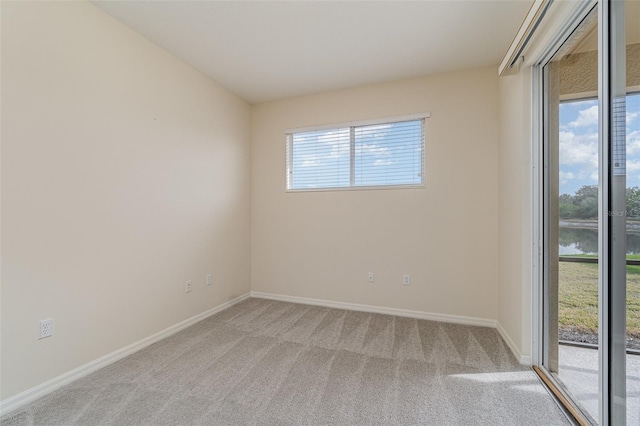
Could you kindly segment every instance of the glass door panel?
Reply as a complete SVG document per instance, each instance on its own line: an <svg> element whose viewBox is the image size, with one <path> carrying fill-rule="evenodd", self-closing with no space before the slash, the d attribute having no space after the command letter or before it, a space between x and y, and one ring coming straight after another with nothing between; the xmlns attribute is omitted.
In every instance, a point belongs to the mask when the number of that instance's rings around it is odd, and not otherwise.
<svg viewBox="0 0 640 426"><path fill-rule="evenodd" d="M595 422L599 415L599 364L598 350L599 313L598 269L599 203L599 155L598 151L599 129L598 88L598 13L595 7L567 40L543 70L545 89L545 134L544 149L545 165L544 188L545 217L544 221L545 263L544 286L545 301L543 366L565 393L591 421Z"/></svg>
<svg viewBox="0 0 640 426"><path fill-rule="evenodd" d="M640 425L640 1L626 2L625 19L626 103L625 117L626 171L626 256L627 260L626 273L626 416L628 425Z"/></svg>

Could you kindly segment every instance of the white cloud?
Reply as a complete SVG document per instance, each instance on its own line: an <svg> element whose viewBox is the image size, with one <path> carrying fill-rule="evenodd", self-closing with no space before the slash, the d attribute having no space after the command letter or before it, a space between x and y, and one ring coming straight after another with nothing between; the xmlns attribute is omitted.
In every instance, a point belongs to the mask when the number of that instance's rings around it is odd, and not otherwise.
<svg viewBox="0 0 640 426"><path fill-rule="evenodd" d="M356 137L373 137L377 139L380 139L386 136L387 132L385 131L390 128L392 124L382 124L378 125L374 125L361 127L356 128Z"/></svg>
<svg viewBox="0 0 640 426"><path fill-rule="evenodd" d="M340 141L344 140L346 137L347 141L349 137L349 129L336 129L338 130L328 131L318 136L318 141L331 144Z"/></svg>
<svg viewBox="0 0 640 426"><path fill-rule="evenodd" d="M389 160L378 159L372 164L375 166L387 166L393 164L393 162Z"/></svg>
<svg viewBox="0 0 640 426"><path fill-rule="evenodd" d="M626 143L627 155L631 155L635 154L640 153L640 130L636 130L627 134L626 139Z"/></svg>
<svg viewBox="0 0 640 426"><path fill-rule="evenodd" d="M598 106L594 105L586 109L578 111L578 118L575 120L569 123L569 127L573 128L580 127L598 126ZM631 124L634 120L640 117L640 112L626 112L626 123L627 125Z"/></svg>
<svg viewBox="0 0 640 426"><path fill-rule="evenodd" d="M377 131L389 129L391 126L391 124L380 124L378 125L372 125L364 127L359 128L362 129L373 131Z"/></svg>
<svg viewBox="0 0 640 426"><path fill-rule="evenodd" d="M589 170L597 170L598 164L598 134L594 133L576 134L570 131L561 131L559 136L560 146L560 165L579 165Z"/></svg>
<svg viewBox="0 0 640 426"><path fill-rule="evenodd" d="M383 147L375 144L366 144L356 144L355 153L357 155L363 154L367 154L377 156L387 155L389 151L387 147Z"/></svg>
<svg viewBox="0 0 640 426"><path fill-rule="evenodd" d="M561 184L565 184L572 180L576 178L576 174L575 176L574 173L570 172L566 172L560 171L559 174L559 179Z"/></svg>
<svg viewBox="0 0 640 426"><path fill-rule="evenodd" d="M323 143L331 146L331 151L328 158L336 158L350 155L349 128L345 129L340 129L324 133L318 137L318 143Z"/></svg>
<svg viewBox="0 0 640 426"><path fill-rule="evenodd" d="M573 128L579 127L583 127L598 126L598 106L594 105L584 110L580 110L578 113L578 118L575 120L569 123L569 126Z"/></svg>
<svg viewBox="0 0 640 426"><path fill-rule="evenodd" d="M640 171L640 160L628 160L626 164L626 168L627 172L636 172Z"/></svg>

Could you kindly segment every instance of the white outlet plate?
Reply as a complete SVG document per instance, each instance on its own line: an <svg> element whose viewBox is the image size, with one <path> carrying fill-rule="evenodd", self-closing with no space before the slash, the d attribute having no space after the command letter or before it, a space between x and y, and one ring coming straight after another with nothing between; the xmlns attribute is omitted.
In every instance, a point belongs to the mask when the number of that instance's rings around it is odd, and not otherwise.
<svg viewBox="0 0 640 426"><path fill-rule="evenodd" d="M191 281L187 281L185 285L185 293L191 292L192 290L192 283Z"/></svg>
<svg viewBox="0 0 640 426"><path fill-rule="evenodd" d="M410 275L406 274L404 275L403 276L403 284L408 286L409 284L410 286Z"/></svg>
<svg viewBox="0 0 640 426"><path fill-rule="evenodd" d="M53 320L51 319L47 319L45 320L39 321L39 330L38 339L41 339L49 337L53 335Z"/></svg>
<svg viewBox="0 0 640 426"><path fill-rule="evenodd" d="M205 280L206 287L207 286L211 286L212 284L212 274L207 274Z"/></svg>
<svg viewBox="0 0 640 426"><path fill-rule="evenodd" d="M375 274L373 272L369 272L368 275L368 282L371 283L375 282Z"/></svg>

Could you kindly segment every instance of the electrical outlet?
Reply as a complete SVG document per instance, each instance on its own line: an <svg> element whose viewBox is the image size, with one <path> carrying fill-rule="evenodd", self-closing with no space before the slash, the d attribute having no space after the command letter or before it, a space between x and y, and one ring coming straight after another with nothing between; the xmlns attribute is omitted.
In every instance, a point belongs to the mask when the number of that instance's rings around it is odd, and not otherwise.
<svg viewBox="0 0 640 426"><path fill-rule="evenodd" d="M192 283L191 281L187 281L185 285L185 293L191 292L192 290Z"/></svg>
<svg viewBox="0 0 640 426"><path fill-rule="evenodd" d="M206 277L205 282L206 286L211 286L212 284L212 274L207 274Z"/></svg>
<svg viewBox="0 0 640 426"><path fill-rule="evenodd" d="M49 319L45 320L39 321L39 335L38 339L42 339L53 335L53 321L52 319Z"/></svg>
<svg viewBox="0 0 640 426"><path fill-rule="evenodd" d="M410 275L406 274L404 275L403 276L403 284L407 286L410 285Z"/></svg>
<svg viewBox="0 0 640 426"><path fill-rule="evenodd" d="M375 281L375 276L373 272L369 272L368 275L368 282L370 283L374 283Z"/></svg>

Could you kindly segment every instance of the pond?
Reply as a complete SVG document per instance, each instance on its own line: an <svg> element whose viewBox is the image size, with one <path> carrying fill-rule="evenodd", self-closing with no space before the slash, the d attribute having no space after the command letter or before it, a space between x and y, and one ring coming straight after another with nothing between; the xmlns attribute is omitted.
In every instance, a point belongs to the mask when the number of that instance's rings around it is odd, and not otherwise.
<svg viewBox="0 0 640 426"><path fill-rule="evenodd" d="M598 248L598 230L594 227L577 227L569 225L565 225L561 224L559 230L559 255L589 254L597 254ZM640 230L636 229L627 229L627 254L640 254Z"/></svg>

